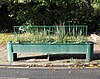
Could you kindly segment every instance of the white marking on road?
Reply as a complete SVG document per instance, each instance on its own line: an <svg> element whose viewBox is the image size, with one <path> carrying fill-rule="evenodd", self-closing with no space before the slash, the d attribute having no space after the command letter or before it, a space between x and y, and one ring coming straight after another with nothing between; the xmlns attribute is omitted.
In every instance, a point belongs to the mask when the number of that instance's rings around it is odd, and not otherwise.
<svg viewBox="0 0 100 79"><path fill-rule="evenodd" d="M28 78L19 78L7 77L0 77L0 79L30 79Z"/></svg>

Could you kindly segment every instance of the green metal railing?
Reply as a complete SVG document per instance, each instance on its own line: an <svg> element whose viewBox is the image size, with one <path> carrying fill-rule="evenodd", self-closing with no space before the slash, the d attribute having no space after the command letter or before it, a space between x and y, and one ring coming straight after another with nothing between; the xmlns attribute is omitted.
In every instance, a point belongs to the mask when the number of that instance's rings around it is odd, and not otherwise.
<svg viewBox="0 0 100 79"><path fill-rule="evenodd" d="M15 42L19 42L23 43L24 42L39 43L75 43L86 42L87 40L87 26L85 25L68 25L64 26L14 26L14 33L15 37L13 38L15 38Z"/></svg>

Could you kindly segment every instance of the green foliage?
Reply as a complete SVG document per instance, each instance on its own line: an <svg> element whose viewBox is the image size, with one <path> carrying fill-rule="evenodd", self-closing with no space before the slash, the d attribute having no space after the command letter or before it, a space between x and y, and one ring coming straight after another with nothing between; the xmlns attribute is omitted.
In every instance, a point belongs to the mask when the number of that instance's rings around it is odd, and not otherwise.
<svg viewBox="0 0 100 79"><path fill-rule="evenodd" d="M64 22L66 23L64 24L73 24L71 25L78 24L87 24L89 27L89 31L96 31L93 29L98 29L98 28L100 24L100 18L99 20L100 14L100 1L98 0L5 0L1 0L0 3L1 1L3 5L0 5L0 12L4 12L3 14L4 15L0 15L0 18L3 20L0 20L1 27L0 30L8 29L13 30L11 29L12 27L10 26L19 25L54 25L56 22L58 25L59 21ZM4 10L5 4L4 6L5 2L7 5L5 9L6 10ZM11 22L9 25L9 21ZM7 12L6 13L5 11L9 11Z"/></svg>

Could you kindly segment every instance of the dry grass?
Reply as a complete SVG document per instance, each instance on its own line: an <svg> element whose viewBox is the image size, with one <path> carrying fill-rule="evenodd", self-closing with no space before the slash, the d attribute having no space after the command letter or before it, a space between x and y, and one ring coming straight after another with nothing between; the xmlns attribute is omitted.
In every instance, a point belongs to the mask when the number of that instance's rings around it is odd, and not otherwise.
<svg viewBox="0 0 100 79"><path fill-rule="evenodd" d="M11 33L0 33L0 44L4 44L4 45L9 41L14 41L14 35Z"/></svg>
<svg viewBox="0 0 100 79"><path fill-rule="evenodd" d="M36 42L36 41L41 42L45 39L42 38L49 39L50 41L51 37L49 38L47 38L40 34L36 35L30 34L23 34L25 35L22 34L18 35L18 36L15 41L13 33L0 33L0 44L4 44L4 45L8 42L10 41L15 42L17 41L18 43L18 40L22 42L25 41L23 42L27 41L25 42L29 41L37 43ZM76 38L68 37L65 39L62 40L66 42L67 39L67 42L70 41L69 39L71 39L72 42L73 40L76 41L78 40L79 41L78 39L81 37L77 37L77 39ZM54 39L53 41L61 40L58 38L52 37L53 40Z"/></svg>

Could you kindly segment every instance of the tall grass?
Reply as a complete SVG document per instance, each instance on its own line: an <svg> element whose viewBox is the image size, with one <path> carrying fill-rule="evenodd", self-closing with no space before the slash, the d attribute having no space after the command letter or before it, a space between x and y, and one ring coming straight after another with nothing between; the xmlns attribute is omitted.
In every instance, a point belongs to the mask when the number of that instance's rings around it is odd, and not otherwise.
<svg viewBox="0 0 100 79"><path fill-rule="evenodd" d="M86 36L84 34L84 29L81 28L83 27L68 26L63 25L65 24L59 24L61 25L51 26L32 26L34 27L30 26L31 27L27 26L24 26L16 27L14 28L18 30L15 30L15 34L16 42L21 42L21 43L25 42L38 43L74 43L78 42L78 43L87 41L86 40Z"/></svg>

